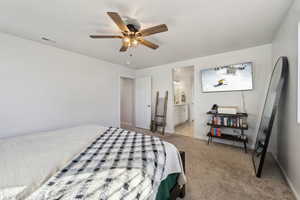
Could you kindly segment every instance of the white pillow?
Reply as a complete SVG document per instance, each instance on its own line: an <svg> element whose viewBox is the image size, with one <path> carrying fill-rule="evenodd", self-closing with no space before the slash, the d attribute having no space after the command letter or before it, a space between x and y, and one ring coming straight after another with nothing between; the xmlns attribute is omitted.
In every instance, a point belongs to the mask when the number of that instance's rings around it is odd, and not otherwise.
<svg viewBox="0 0 300 200"><path fill-rule="evenodd" d="M14 187L3 188L1 189L0 187L0 199L3 200L15 200L17 199L17 195L21 193L26 187L27 186L18 186Z"/></svg>

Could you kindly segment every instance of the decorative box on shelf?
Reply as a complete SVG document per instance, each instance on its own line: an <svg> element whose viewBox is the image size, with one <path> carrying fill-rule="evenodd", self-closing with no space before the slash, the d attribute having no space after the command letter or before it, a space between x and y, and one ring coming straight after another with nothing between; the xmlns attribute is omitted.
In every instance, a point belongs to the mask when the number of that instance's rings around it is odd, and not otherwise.
<svg viewBox="0 0 300 200"><path fill-rule="evenodd" d="M210 119L206 125L210 126L210 130L207 135L208 137L208 145L211 141L212 143L213 138L217 138L222 139L234 141L241 142L244 144L244 148L246 153L247 153L247 147L248 139L246 135L244 134L244 130L248 129L247 119L248 115L247 113L239 113L233 114L223 113L211 112L211 111L206 114L210 115ZM225 128L229 128L239 130L239 134L236 135L228 133L224 133L223 130Z"/></svg>
<svg viewBox="0 0 300 200"><path fill-rule="evenodd" d="M237 114L237 112L238 108L233 106L218 106L217 110L219 114Z"/></svg>

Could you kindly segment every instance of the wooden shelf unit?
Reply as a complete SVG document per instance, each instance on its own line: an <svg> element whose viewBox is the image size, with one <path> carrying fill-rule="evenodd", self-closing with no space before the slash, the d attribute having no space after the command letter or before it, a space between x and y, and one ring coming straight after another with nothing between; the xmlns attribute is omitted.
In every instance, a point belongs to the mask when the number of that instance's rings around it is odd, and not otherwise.
<svg viewBox="0 0 300 200"><path fill-rule="evenodd" d="M246 154L247 152L247 147L248 139L246 135L244 134L244 130L248 130L248 126L247 121L248 114L246 113L229 114L219 113L207 112L208 115L211 115L211 122L208 122L207 125L210 126L210 132L207 133L208 139L208 143L209 145L212 141L213 143L213 138L215 138L233 141L240 142L244 144L244 149ZM236 129L241 131L236 135L223 132L222 128L232 129ZM215 131L211 130L215 128L219 128L220 129L218 133L220 133L217 135L211 134ZM218 119L217 122L214 120ZM230 122L229 124L226 122Z"/></svg>
<svg viewBox="0 0 300 200"><path fill-rule="evenodd" d="M208 122L207 124L208 126L212 126L216 128L226 128L239 129L248 130L248 126L244 127L238 127L232 126L218 125L213 124Z"/></svg>
<svg viewBox="0 0 300 200"><path fill-rule="evenodd" d="M235 117L248 117L248 114L246 113L238 113L234 114L220 113L214 113L210 111L206 113L209 115L215 115L220 116Z"/></svg>

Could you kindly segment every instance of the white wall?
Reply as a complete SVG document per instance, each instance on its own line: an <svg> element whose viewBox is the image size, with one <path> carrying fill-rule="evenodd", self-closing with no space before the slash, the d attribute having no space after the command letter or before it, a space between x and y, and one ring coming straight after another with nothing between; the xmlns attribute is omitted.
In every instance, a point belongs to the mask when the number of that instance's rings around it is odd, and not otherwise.
<svg viewBox="0 0 300 200"><path fill-rule="evenodd" d="M122 77L120 86L121 88L121 111L120 109L121 115L121 125L126 126L133 126L134 124L134 81L133 79L125 78Z"/></svg>
<svg viewBox="0 0 300 200"><path fill-rule="evenodd" d="M120 114L119 110L120 102L120 93L119 89L120 81L120 75L127 76L134 76L134 72L124 67L81 55L12 36L0 33L0 89L1 93L0 104L0 137L6 137L40 131L60 128L89 123L95 123L107 126L118 126L120 122Z"/></svg>
<svg viewBox="0 0 300 200"><path fill-rule="evenodd" d="M227 106L235 106L242 107L242 95L240 91L232 92L206 93L201 93L200 79L196 77L200 77L200 70L204 68L244 62L248 61L253 62L253 73L254 89L250 91L243 91L245 99L245 111L249 114L248 118L249 130L245 131L248 136L250 145L252 148L255 142L261 114L264 103L264 100L271 72L271 51L272 45L261 46L232 52L230 52L201 59L196 70L195 81L195 105L196 131L201 134L200 138L206 134L208 130L206 123L207 121L207 117L205 113L211 108L212 104L215 104Z"/></svg>
<svg viewBox="0 0 300 200"><path fill-rule="evenodd" d="M154 67L152 68L148 68L136 71L136 77L152 76L151 77L152 81L152 111L156 110L155 109L154 107L156 98L156 92L159 91L160 97L164 96L166 91L169 91L168 105L167 110L167 123L166 132L172 133L174 132L173 117L173 98L172 75L172 71L171 67Z"/></svg>
<svg viewBox="0 0 300 200"><path fill-rule="evenodd" d="M229 52L221 54L206 57L202 57L155 67L154 67L136 71L136 76L145 76L149 75L152 76L152 82L153 98L155 97L154 92L158 91L163 92L167 89L170 93L169 103L168 106L167 131L174 133L173 110L173 101L172 78L172 68L176 67L195 66L195 109L194 107L195 115L195 136L202 139L206 139L205 135L209 129L206 125L207 119L206 112L211 108L212 104L216 103L220 105L235 105L240 107L241 103L241 92L230 92L208 93L201 93L201 87L199 78L201 69L206 68L249 61L254 62L254 90L244 92L246 105L246 109L249 114L249 122L250 128L247 132L249 135L251 144L255 141L257 130L259 123L259 119L263 104L269 78L271 71L271 55L272 45L270 44L265 45L242 50Z"/></svg>
<svg viewBox="0 0 300 200"><path fill-rule="evenodd" d="M273 152L277 158L297 198L300 199L300 144L299 145L300 137L300 124L297 124L297 81L299 77L297 79L298 49L298 24L300 20L300 1L295 1L287 15L283 21L273 41L273 64L279 56L287 56L289 60L289 72L288 83L285 89L284 89L282 101L280 107L278 119L278 128L277 135L272 135L273 139L276 138L277 145L273 145Z"/></svg>

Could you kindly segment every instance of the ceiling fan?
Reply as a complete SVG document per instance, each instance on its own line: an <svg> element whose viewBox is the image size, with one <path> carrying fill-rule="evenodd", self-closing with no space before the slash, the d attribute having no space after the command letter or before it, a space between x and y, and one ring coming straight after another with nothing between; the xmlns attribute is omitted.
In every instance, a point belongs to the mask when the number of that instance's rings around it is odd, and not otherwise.
<svg viewBox="0 0 300 200"><path fill-rule="evenodd" d="M94 39L107 38L113 38L122 39L122 45L120 49L121 52L125 52L130 47L134 47L140 44L144 45L150 48L156 50L159 46L143 38L147 36L158 33L168 31L167 25L163 24L152 27L144 29L141 29L141 27L139 23L135 20L127 20L125 23L117 12L106 12L119 28L121 31L122 35L90 35L90 37Z"/></svg>

